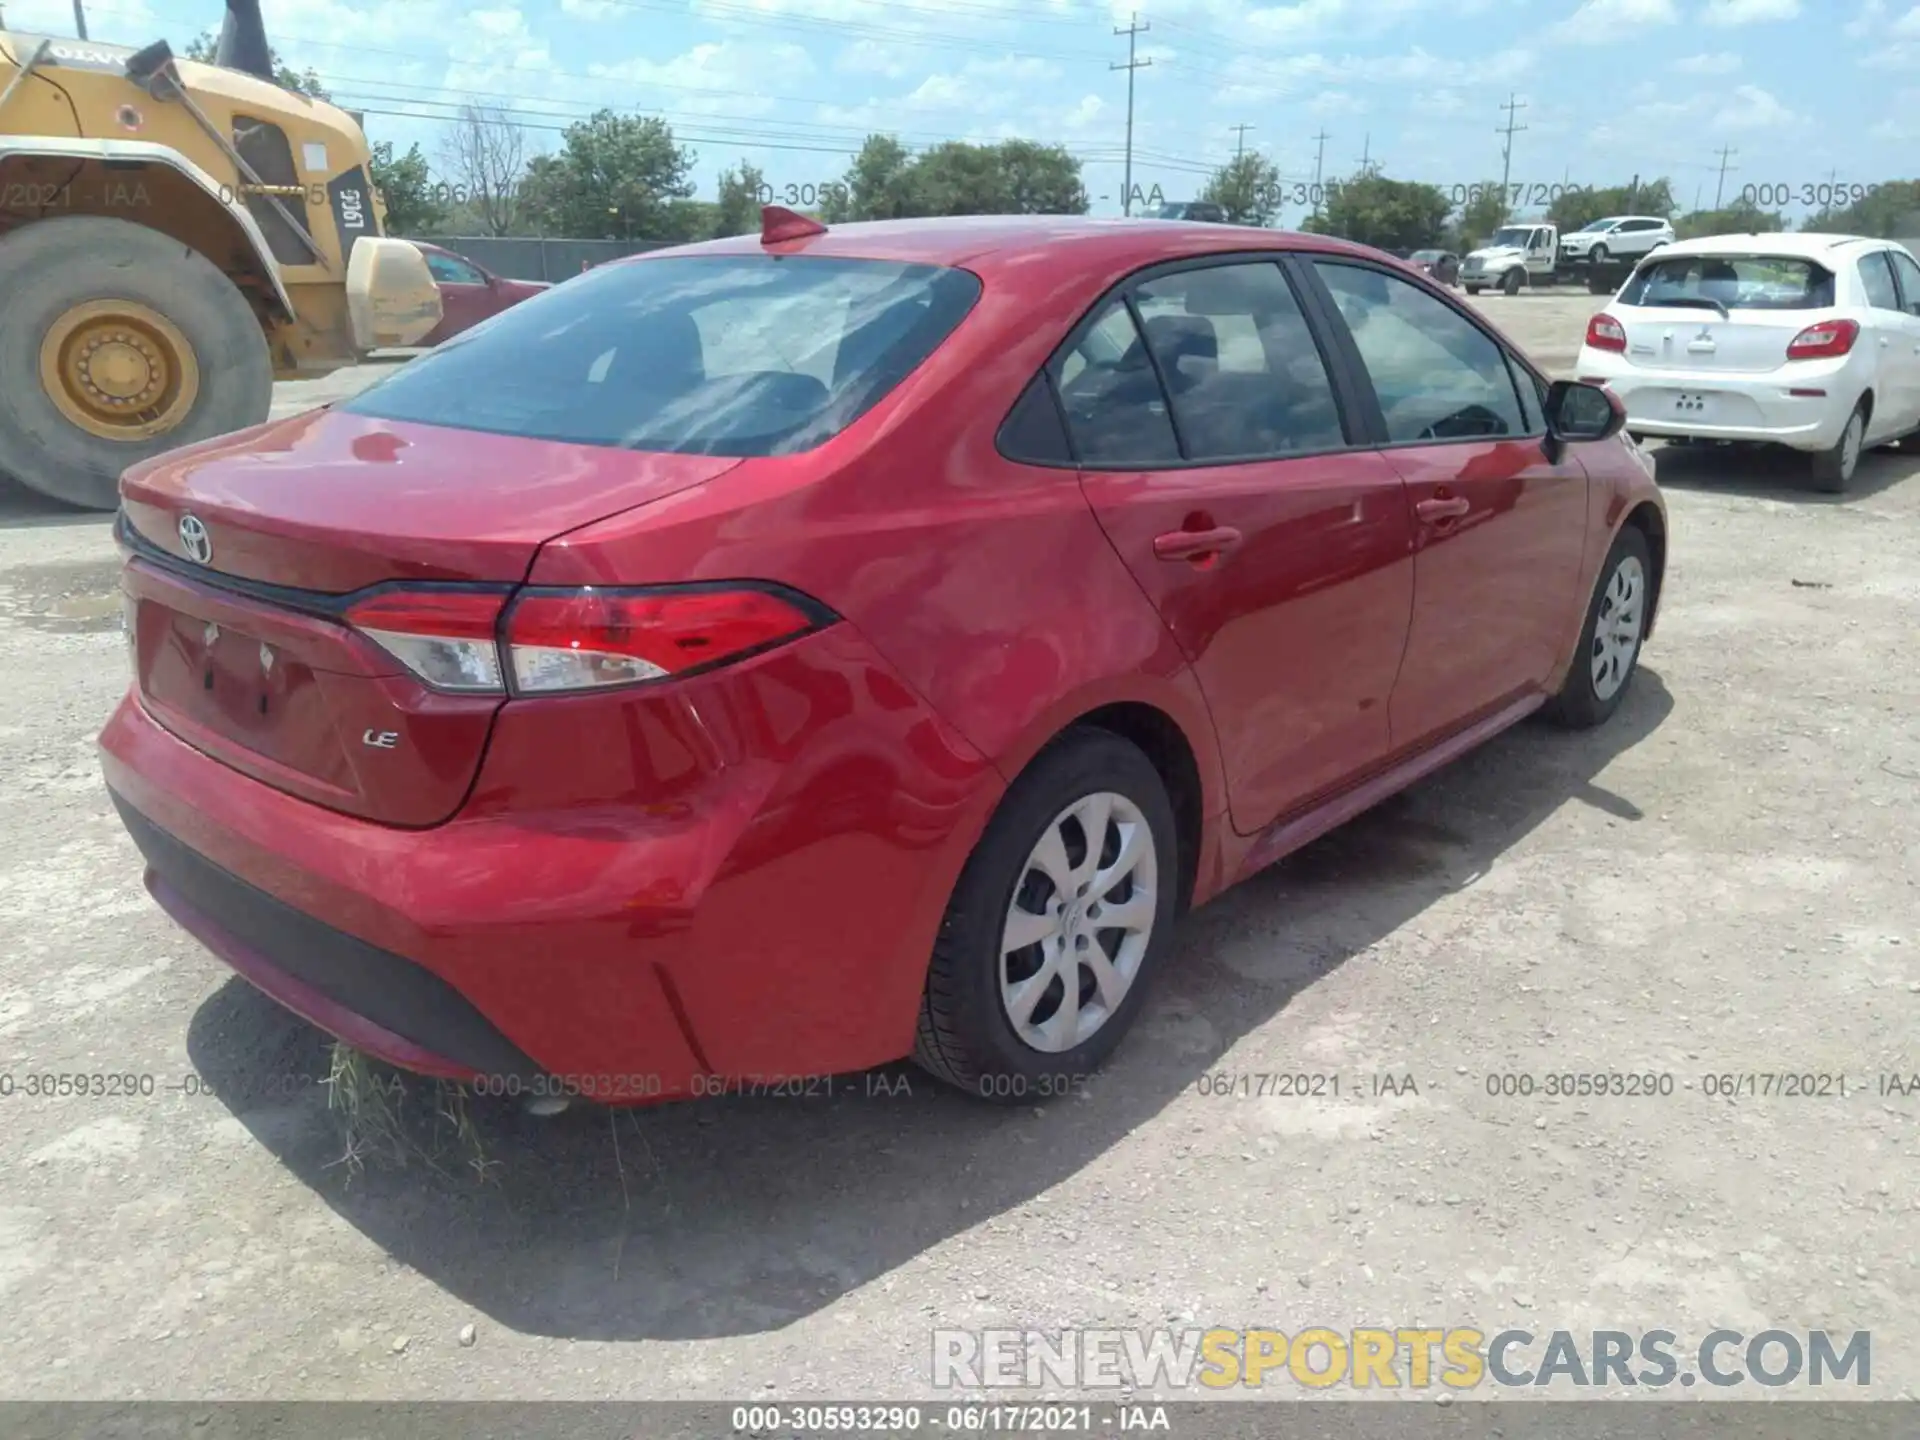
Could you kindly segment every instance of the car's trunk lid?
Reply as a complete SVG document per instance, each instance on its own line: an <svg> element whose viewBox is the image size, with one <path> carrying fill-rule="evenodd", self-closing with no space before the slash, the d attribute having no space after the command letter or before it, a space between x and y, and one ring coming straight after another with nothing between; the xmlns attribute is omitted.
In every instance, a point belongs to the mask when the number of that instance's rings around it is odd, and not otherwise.
<svg viewBox="0 0 1920 1440"><path fill-rule="evenodd" d="M1815 318L1803 311L1730 310L1724 318L1718 310L1703 306L1642 307L1617 304L1608 309L1625 331L1627 362L1644 369L1702 371L1747 374L1771 372L1786 363L1789 343Z"/></svg>
<svg viewBox="0 0 1920 1440"><path fill-rule="evenodd" d="M739 461L559 444L333 414L315 414L183 450L129 472L120 540L131 555L124 576L135 683L147 711L183 741L267 784L330 808L401 826L435 825L457 811L477 771L500 696L436 692L349 624L346 613L357 592L400 581L508 590L524 577L543 542L580 526L710 479Z"/></svg>

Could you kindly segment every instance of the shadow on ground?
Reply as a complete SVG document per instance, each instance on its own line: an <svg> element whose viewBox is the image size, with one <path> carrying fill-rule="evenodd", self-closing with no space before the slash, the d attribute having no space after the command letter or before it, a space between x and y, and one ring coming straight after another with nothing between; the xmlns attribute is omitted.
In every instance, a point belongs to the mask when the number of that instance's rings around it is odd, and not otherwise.
<svg viewBox="0 0 1920 1440"><path fill-rule="evenodd" d="M1900 450L1871 450L1861 457L1855 475L1842 495L1825 494L1814 489L1807 455L1775 447L1661 445L1656 451L1658 483L1665 488L1708 491L1759 499L1833 505L1844 505L1877 496L1901 482L1920 473L1920 456L1913 441Z"/></svg>
<svg viewBox="0 0 1920 1440"><path fill-rule="evenodd" d="M623 1113L589 1108L541 1121L497 1100L476 1112L497 1177L481 1184L470 1174L370 1169L350 1181L321 1092L309 1089L298 1104L234 1110L258 1139L332 1208L384 1250L504 1326L523 1332L588 1339L689 1338L758 1332L789 1324L940 1243L1060 1184L1161 1111L1244 1035L1274 1019L1301 991L1484 872L1563 803L1595 805L1628 824L1642 819L1638 806L1597 779L1613 759L1657 729L1674 705L1658 674L1645 668L1610 724L1578 735L1526 723L1190 916L1135 1034L1083 1094L1039 1107L996 1108L949 1091L907 1066L841 1080L832 1099L710 1099ZM224 1094L266 1094L275 1076L326 1074L325 1039L235 978L208 999L191 1020L188 1046L196 1069ZM1302 939L1276 966L1274 932Z"/></svg>

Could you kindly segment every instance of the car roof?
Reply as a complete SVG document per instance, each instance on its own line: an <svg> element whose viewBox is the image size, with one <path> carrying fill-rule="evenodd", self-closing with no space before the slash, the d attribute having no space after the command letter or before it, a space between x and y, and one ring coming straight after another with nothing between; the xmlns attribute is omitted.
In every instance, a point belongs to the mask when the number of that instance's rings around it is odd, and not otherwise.
<svg viewBox="0 0 1920 1440"><path fill-rule="evenodd" d="M1824 259L1851 246L1874 246L1889 243L1859 236L1810 232L1759 232L1755 233L1727 234L1676 241L1654 252L1655 257L1682 256L1695 254L1762 255Z"/></svg>
<svg viewBox="0 0 1920 1440"><path fill-rule="evenodd" d="M1220 253L1254 250L1300 250L1374 257L1381 253L1336 238L1275 229L1155 219L1102 219L1077 216L966 216L847 223L828 227L823 233L772 247L777 253L876 260L967 268L979 272L1029 266L1037 261L1071 261L1098 266L1118 261L1137 266ZM758 235L745 235L652 251L612 263L625 264L672 256L764 253Z"/></svg>

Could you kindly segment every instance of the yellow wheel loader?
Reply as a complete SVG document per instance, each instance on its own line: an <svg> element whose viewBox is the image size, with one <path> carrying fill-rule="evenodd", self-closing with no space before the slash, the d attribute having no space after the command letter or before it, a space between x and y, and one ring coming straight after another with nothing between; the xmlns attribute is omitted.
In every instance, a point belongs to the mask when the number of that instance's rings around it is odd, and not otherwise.
<svg viewBox="0 0 1920 1440"><path fill-rule="evenodd" d="M76 507L113 509L124 468L167 449L265 421L275 379L310 378L365 358L370 350L414 345L440 321L441 301L420 251L386 236L365 136L347 112L276 85L257 0L228 0L214 65L176 58L164 40L140 49L0 29L0 472Z"/></svg>

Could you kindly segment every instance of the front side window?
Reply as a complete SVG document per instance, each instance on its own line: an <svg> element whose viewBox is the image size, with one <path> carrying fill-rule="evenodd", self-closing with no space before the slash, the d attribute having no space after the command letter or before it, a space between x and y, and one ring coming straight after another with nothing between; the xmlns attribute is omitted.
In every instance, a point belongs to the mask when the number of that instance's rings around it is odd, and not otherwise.
<svg viewBox="0 0 1920 1440"><path fill-rule="evenodd" d="M418 359L338 407L349 413L557 441L655 451L747 457L796 453L822 444L866 412L933 352L962 320L980 295L980 281L967 271L935 266L808 256L716 256L651 259L603 265L508 310Z"/></svg>
<svg viewBox="0 0 1920 1440"><path fill-rule="evenodd" d="M1178 463L1180 455L1159 378L1126 304L1111 300L1066 354L1056 361L1053 376L1077 459L1088 464L1150 466Z"/></svg>
<svg viewBox="0 0 1920 1440"><path fill-rule="evenodd" d="M474 266L455 257L434 252L424 252L431 275L437 282L446 283L480 285L484 284L484 278Z"/></svg>
<svg viewBox="0 0 1920 1440"><path fill-rule="evenodd" d="M1143 283L1135 296L1152 352L1167 386L1180 439L1189 461L1221 461L1301 454L1340 448L1346 441L1327 369L1288 281L1276 263L1256 262L1175 272Z"/></svg>
<svg viewBox="0 0 1920 1440"><path fill-rule="evenodd" d="M1351 332L1376 392L1391 443L1435 442L1455 439L1518 436L1528 432L1506 355L1493 339L1440 300L1414 284L1369 268L1318 259L1314 263Z"/></svg>

